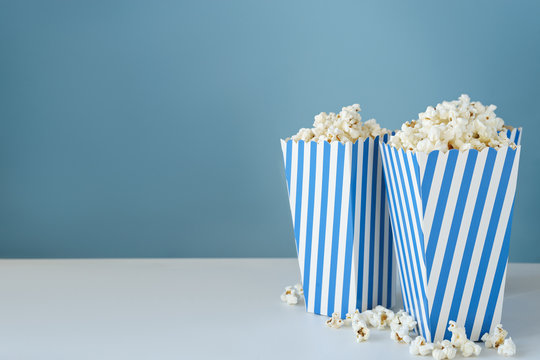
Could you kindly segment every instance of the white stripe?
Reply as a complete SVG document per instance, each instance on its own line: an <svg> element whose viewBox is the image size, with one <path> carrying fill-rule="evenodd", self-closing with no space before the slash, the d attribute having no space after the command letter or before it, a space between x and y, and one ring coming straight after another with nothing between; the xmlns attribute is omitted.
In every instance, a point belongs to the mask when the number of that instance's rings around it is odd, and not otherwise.
<svg viewBox="0 0 540 360"><path fill-rule="evenodd" d="M290 194L289 196L291 212L292 217L293 227L296 226L295 221L295 208L296 202L297 168L298 147L298 143L293 141L291 148L292 153L291 154L291 160L290 183ZM295 242L296 244L296 239Z"/></svg>
<svg viewBox="0 0 540 360"><path fill-rule="evenodd" d="M282 150L283 158L283 162L286 167L286 153L287 143L282 138L280 141Z"/></svg>
<svg viewBox="0 0 540 360"><path fill-rule="evenodd" d="M310 148L309 143L305 143L304 148L303 171L301 203L301 207L300 222L298 250L298 259L300 267L301 278L303 282L304 276L306 241L307 216L308 208L309 186L310 160Z"/></svg>
<svg viewBox="0 0 540 360"><path fill-rule="evenodd" d="M344 156L343 177L340 221L339 228L339 239L336 274L336 286L334 302L334 307L336 311L341 312L343 289L344 273L345 261L350 261L345 259L346 252L347 234L348 214L350 194L351 168L351 143L346 143L344 146Z"/></svg>
<svg viewBox="0 0 540 360"><path fill-rule="evenodd" d="M358 290L358 286L362 286L358 277L359 266L363 266L364 263L360 264L360 259L363 259L363 249L359 249L360 227L361 183L362 185L363 171L363 163L365 159L363 148L363 143L358 143L357 166L357 177L355 207L354 232L354 244L353 249L354 269L352 269L355 282L354 295L353 295L351 290L351 296L354 296L356 306L360 311L365 311L365 304L358 304L356 298Z"/></svg>
<svg viewBox="0 0 540 360"><path fill-rule="evenodd" d="M327 217L325 239L324 261L321 298L321 314L326 315L331 315L327 313L328 308L329 286L331 260L332 238L334 214L335 200L336 171L337 159L337 147L338 143L332 143L331 146L330 155L329 180L327 212Z"/></svg>
<svg viewBox="0 0 540 360"><path fill-rule="evenodd" d="M310 283L308 300L308 304L307 308L309 312L314 312L316 288L317 266L318 256L319 236L321 205L322 183L322 174L324 150L324 144L317 144L316 178L315 179L314 205L313 218L312 245L310 272Z"/></svg>
<svg viewBox="0 0 540 360"><path fill-rule="evenodd" d="M491 216L495 199L504 162L504 157L497 156L495 162L493 171L482 215L479 228L469 269L466 282L464 289L462 301L456 322L460 323L464 323L466 319L475 282L478 271L479 264L481 259L481 254L485 243L487 230ZM485 149L484 151L488 151L490 149Z"/></svg>

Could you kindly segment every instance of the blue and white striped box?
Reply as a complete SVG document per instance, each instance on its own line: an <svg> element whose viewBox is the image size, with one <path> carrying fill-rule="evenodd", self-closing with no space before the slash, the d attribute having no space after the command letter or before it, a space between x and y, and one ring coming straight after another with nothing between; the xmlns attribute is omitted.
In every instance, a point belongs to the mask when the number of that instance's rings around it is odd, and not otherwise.
<svg viewBox="0 0 540 360"><path fill-rule="evenodd" d="M307 312L329 316L336 311L343 319L347 312L370 309L379 304L390 308L393 304L395 293L395 270L392 239L379 146L379 138L343 144L338 142L332 143L281 141L296 245ZM382 140L387 141L388 135Z"/></svg>
<svg viewBox="0 0 540 360"><path fill-rule="evenodd" d="M452 337L447 329L449 320L453 320L466 328L469 338L475 341L500 322L502 309L513 207L520 153L521 129L513 129L508 136L518 144L516 151L510 148L460 151L452 150L447 152L433 151L428 154L399 150L386 144L381 144L381 149L390 207L390 213L405 309L418 320L418 332L430 342Z"/></svg>

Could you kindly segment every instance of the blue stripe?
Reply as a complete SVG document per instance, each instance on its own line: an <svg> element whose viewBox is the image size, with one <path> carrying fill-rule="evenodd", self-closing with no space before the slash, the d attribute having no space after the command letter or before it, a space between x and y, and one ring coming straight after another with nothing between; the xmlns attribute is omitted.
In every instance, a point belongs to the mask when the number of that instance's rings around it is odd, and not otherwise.
<svg viewBox="0 0 540 360"><path fill-rule="evenodd" d="M293 141L289 140L286 144L286 159L285 168L287 184L288 193L290 194L290 189L291 173L291 169L292 149L292 145Z"/></svg>
<svg viewBox="0 0 540 360"><path fill-rule="evenodd" d="M321 310L322 275L323 273L324 253L326 225L327 211L328 193L330 150L330 144L325 141L323 145L324 147L323 160L321 196L321 211L319 229L319 238L318 255L317 268L316 289L314 309L314 312L320 314Z"/></svg>
<svg viewBox="0 0 540 360"><path fill-rule="evenodd" d="M313 220L314 203L316 170L317 154L317 142L310 142L310 166L308 202L306 232L306 252L304 266L304 275L303 284L305 301L305 305L307 305L309 301L310 275L311 260L312 242Z"/></svg>
<svg viewBox="0 0 540 360"><path fill-rule="evenodd" d="M418 312L420 316L420 320L423 333L425 333L424 321L428 314L427 304L423 300L425 297L425 289L423 289L423 280L421 272L419 270L422 266L421 262L420 262L416 247L411 245L416 241L413 228L413 223L409 209L411 209L411 204L408 199L407 194L403 191L402 198L403 196L403 201L406 205L406 214L409 221L410 227L407 231L409 235L408 240L406 242L409 258L416 263L414 264L409 264L413 274L415 294L419 308ZM407 188L402 171L402 166L407 167L400 160L398 151L396 151L396 164L400 177L402 190ZM413 211L418 211L418 209L413 209ZM418 282L416 282L416 278L418 278ZM412 253L414 251L414 258ZM412 246L413 250L411 250Z"/></svg>
<svg viewBox="0 0 540 360"><path fill-rule="evenodd" d="M429 197L430 190L435 170L438 157L438 151L432 151L428 156L427 164L426 165L424 175L422 182L422 190L423 212L425 215L425 210L427 205L427 201Z"/></svg>
<svg viewBox="0 0 540 360"><path fill-rule="evenodd" d="M386 210L385 203L385 197L384 180L380 176L379 181L381 181L380 197L379 201L377 205L379 208L379 253L378 286L377 302L382 304L383 300L383 284L384 274L383 274L385 267L384 263L385 237L385 214ZM379 151L377 155L378 160L381 158ZM381 176L383 171L382 166L382 159L381 162ZM376 144L377 149L379 149L378 142ZM383 303L387 307L387 303ZM390 260L391 258L389 255L388 257Z"/></svg>
<svg viewBox="0 0 540 360"><path fill-rule="evenodd" d="M517 146L520 142L520 137L521 133L518 128L517 130L516 128L516 134L514 142Z"/></svg>
<svg viewBox="0 0 540 360"><path fill-rule="evenodd" d="M343 177L344 151L344 145L339 142L338 147L337 161L336 168L336 182L335 186L334 209L333 228L331 256L329 285L328 308L328 314L334 313L334 307L336 283L337 263L340 229L341 207L342 199ZM346 314L341 314L342 318Z"/></svg>
<svg viewBox="0 0 540 360"><path fill-rule="evenodd" d="M393 252L392 231L391 227L388 223L387 227L388 235L390 241L387 242L388 250L388 262L387 285L387 298L386 307L389 308L393 306L393 296L392 296L394 288L393 277L393 262L394 256Z"/></svg>
<svg viewBox="0 0 540 360"><path fill-rule="evenodd" d="M345 254L344 274L342 298L343 299L342 304L341 314L346 314L348 311L350 288L352 262L354 261L352 254L354 239L354 228L355 210L356 188L357 171L358 161L358 141L352 145L351 166L350 197L349 201L347 231L346 249Z"/></svg>
<svg viewBox="0 0 540 360"><path fill-rule="evenodd" d="M512 150L507 151L500 183L497 192L492 214L489 225L476 278L473 292L466 321L467 335L470 336L478 308L478 304L480 299L482 287L485 280L485 275L495 238L497 226L500 218L500 213L506 192L515 154L516 152Z"/></svg>
<svg viewBox="0 0 540 360"><path fill-rule="evenodd" d="M301 229L300 223L302 208L301 204L302 200L302 184L303 180L304 148L304 141L299 141L298 144L297 168L296 183L296 192L295 213L295 217L294 228L297 250L299 251L300 227Z"/></svg>
<svg viewBox="0 0 540 360"><path fill-rule="evenodd" d="M447 202L455 168L457 157L460 151L456 150L450 150L448 154L440 190L431 196L437 196L438 198L426 250L426 267L428 280L430 278L433 261L438 242L441 226L443 222Z"/></svg>
<svg viewBox="0 0 540 360"><path fill-rule="evenodd" d="M369 142L365 140L363 145L362 162L362 180L361 195L360 202L361 200L360 217L359 244L359 249L358 254L359 258L358 275L357 298L357 308L362 309L364 305L362 302L363 286L363 262L365 246L365 221L366 203L367 181L368 152Z"/></svg>
<svg viewBox="0 0 540 360"><path fill-rule="evenodd" d="M493 167L497 151L491 148L489 148L481 180L471 221L462 258L451 307L449 314L449 319L457 319L461 303L469 269L480 222L483 211L487 193L489 186L493 170Z"/></svg>
<svg viewBox="0 0 540 360"><path fill-rule="evenodd" d="M443 300L445 295L448 278L452 264L455 250L458 239L459 231L462 222L463 214L469 192L471 182L478 153L477 151L469 151L462 179L456 179L456 181L462 181L458 195L454 212L453 218L443 259L440 274L438 281L431 312L431 325L436 332ZM449 338L450 334L446 328L445 338Z"/></svg>
<svg viewBox="0 0 540 360"><path fill-rule="evenodd" d="M480 335L490 331L491 326L497 302L501 289L502 283L508 260L509 244L511 230L511 226L513 214L513 203L505 233L500 255L498 261L494 279L483 322Z"/></svg>
<svg viewBox="0 0 540 360"><path fill-rule="evenodd" d="M373 152L368 155L373 159L372 166L371 198L370 223L370 246L369 265L368 288L368 296L367 298L368 308L373 308L373 283L375 256L374 257L375 243L375 227L377 199L377 178L378 156L378 142L374 143Z"/></svg>

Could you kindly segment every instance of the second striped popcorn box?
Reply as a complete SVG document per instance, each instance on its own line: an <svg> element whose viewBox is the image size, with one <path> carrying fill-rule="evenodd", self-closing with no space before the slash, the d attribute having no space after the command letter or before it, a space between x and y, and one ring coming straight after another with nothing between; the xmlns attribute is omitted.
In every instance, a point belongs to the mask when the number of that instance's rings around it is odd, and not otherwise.
<svg viewBox="0 0 540 360"><path fill-rule="evenodd" d="M510 148L459 151L454 149L447 152L433 151L427 154L398 149L386 144L380 144L390 206L390 213L399 268L400 279L405 309L417 319L419 333L429 341L450 339L451 335L447 329L449 321L453 320L465 327L469 338L475 341L499 323L501 318L514 199L519 165L521 129L515 129L507 134L517 145L516 149Z"/></svg>
<svg viewBox="0 0 540 360"><path fill-rule="evenodd" d="M342 318L356 309L363 311L379 305L390 307L394 304L395 270L392 236L388 212L388 206L379 147L380 137L350 143L283 140L281 142L299 265L304 291L306 311L328 316L337 311ZM383 141L387 141L388 135L384 135Z"/></svg>

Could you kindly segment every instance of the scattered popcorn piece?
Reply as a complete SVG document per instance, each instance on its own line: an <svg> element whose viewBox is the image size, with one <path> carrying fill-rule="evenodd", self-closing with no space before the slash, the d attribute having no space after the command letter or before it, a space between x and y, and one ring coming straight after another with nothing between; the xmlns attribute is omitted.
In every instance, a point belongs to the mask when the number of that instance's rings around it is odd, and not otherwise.
<svg viewBox="0 0 540 360"><path fill-rule="evenodd" d="M355 323L353 320L353 329L355 333L356 339L357 342L361 342L365 341L369 338L370 334L370 330L367 326L366 322L363 320L357 320Z"/></svg>
<svg viewBox="0 0 540 360"><path fill-rule="evenodd" d="M299 283L294 286L294 287L296 291L297 294L301 296L305 295L304 294L303 288L301 284Z"/></svg>
<svg viewBox="0 0 540 360"><path fill-rule="evenodd" d="M452 359L456 356L457 351L450 341L446 340L443 340L443 341L435 343L433 348L432 353L433 358L437 360Z"/></svg>
<svg viewBox="0 0 540 360"><path fill-rule="evenodd" d="M352 325L353 329L360 323L367 323L367 320L365 314L362 313L361 314L357 308L354 313L347 313L346 315L346 319L347 321L350 320Z"/></svg>
<svg viewBox="0 0 540 360"><path fill-rule="evenodd" d="M298 303L298 299L299 297L296 291L296 289L291 286L287 286L284 293L282 293L281 298L282 301L287 303L289 305L295 305Z"/></svg>
<svg viewBox="0 0 540 360"><path fill-rule="evenodd" d="M401 130L391 137L389 143L397 148L427 153L436 150L445 152L451 149L458 149L462 151L473 149L482 150L488 147L499 149L509 146L515 150L516 146L507 136L504 125L504 121L495 115L496 105L485 106L479 102L471 102L468 95L463 94L456 101L444 101L435 107L428 106L425 112L419 114L418 119L403 124Z"/></svg>
<svg viewBox="0 0 540 360"><path fill-rule="evenodd" d="M485 344L486 348L497 348L504 343L505 339L508 334L508 332L507 331L503 329L502 324L498 324L491 333L485 333L481 338L481 339Z"/></svg>
<svg viewBox="0 0 540 360"><path fill-rule="evenodd" d="M511 337L503 341L505 342L497 347L497 351L499 355L508 356L514 356L516 353L516 348L515 344L511 338Z"/></svg>
<svg viewBox="0 0 540 360"><path fill-rule="evenodd" d="M380 330L384 329L389 326L392 321L394 317L394 313L393 311L382 306L378 305L373 310L369 310L364 313L371 326L375 327Z"/></svg>
<svg viewBox="0 0 540 360"><path fill-rule="evenodd" d="M414 355L418 355L425 356L431 354L434 346L432 343L427 343L424 337L420 336L418 336L410 343L409 350L410 354Z"/></svg>
<svg viewBox="0 0 540 360"><path fill-rule="evenodd" d="M392 329L396 329L403 326L407 327L409 330L413 330L416 326L417 323L411 315L402 310L399 310L394 316L390 323L390 328Z"/></svg>
<svg viewBox="0 0 540 360"><path fill-rule="evenodd" d="M481 351L481 347L473 341L467 340L459 347L464 357L469 357L473 355L475 356L479 356Z"/></svg>
<svg viewBox="0 0 540 360"><path fill-rule="evenodd" d="M343 143L348 142L354 142L360 139L372 138L392 133L388 130L380 127L373 118L363 123L359 111L361 110L359 104L343 107L339 114L322 112L315 116L312 129L302 128L296 135L292 136L292 141L307 141L326 142L339 141Z"/></svg>
<svg viewBox="0 0 540 360"><path fill-rule="evenodd" d="M410 331L408 327L404 326L395 326L391 331L390 338L396 342L399 343L403 344L407 344L411 343L412 340L409 334Z"/></svg>
<svg viewBox="0 0 540 360"><path fill-rule="evenodd" d="M326 321L326 325L329 327L337 329L343 326L344 323L340 316L337 312L332 313L332 317Z"/></svg>
<svg viewBox="0 0 540 360"><path fill-rule="evenodd" d="M468 341L465 328L463 327L458 326L456 322L454 321L449 321L449 323L448 330L452 333L451 342L456 348L459 348Z"/></svg>

